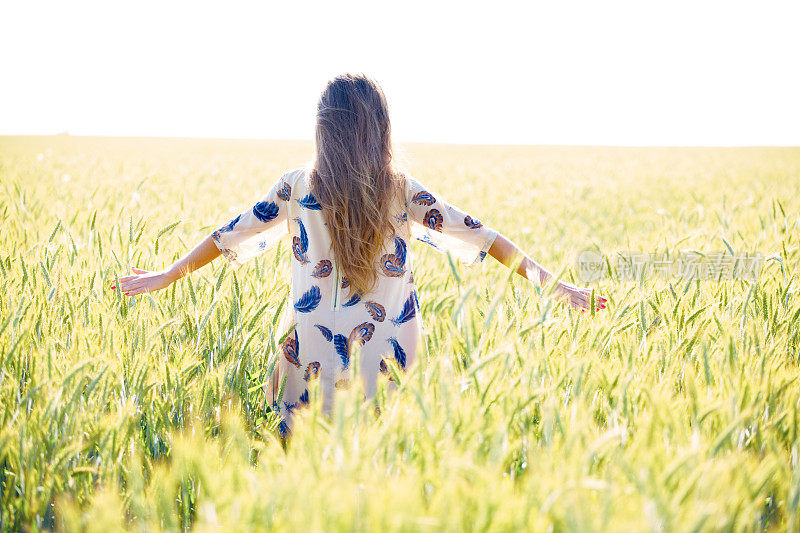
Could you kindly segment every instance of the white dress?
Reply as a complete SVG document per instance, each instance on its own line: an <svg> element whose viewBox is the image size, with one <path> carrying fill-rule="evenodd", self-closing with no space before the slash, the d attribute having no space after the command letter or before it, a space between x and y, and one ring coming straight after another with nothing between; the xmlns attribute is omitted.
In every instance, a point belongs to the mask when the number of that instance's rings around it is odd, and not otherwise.
<svg viewBox="0 0 800 533"><path fill-rule="evenodd" d="M374 290L366 295L350 294L348 281L340 271L332 253L331 240L320 205L310 192L308 177L311 167L307 165L285 173L257 203L211 234L224 257L236 266L273 247L287 232L292 238L292 279L290 301L283 318L279 335L295 325L280 347L278 374L285 382L272 390L273 409L281 416L280 430L284 436L290 432L292 411L309 402L308 382L320 378L323 401L322 412L331 413L335 388L348 387L352 378L354 348L361 352L357 364L367 398L374 397L380 375L392 378L387 361L403 370L415 360L422 326L413 274L413 259L407 247L410 238L416 238L471 265L482 262L498 233L449 203L407 174L403 208L394 213L395 236L388 235L377 269L379 274Z"/></svg>

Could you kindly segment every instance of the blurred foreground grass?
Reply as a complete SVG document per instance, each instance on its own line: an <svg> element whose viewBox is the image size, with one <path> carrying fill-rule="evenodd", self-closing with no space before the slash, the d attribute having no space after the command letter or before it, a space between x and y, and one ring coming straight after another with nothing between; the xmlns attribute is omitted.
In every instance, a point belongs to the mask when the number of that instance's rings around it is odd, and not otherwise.
<svg viewBox="0 0 800 533"><path fill-rule="evenodd" d="M298 530L748 530L800 528L800 468L798 454L798 241L800 237L800 149L494 147L413 145L402 147L407 166L421 181L516 241L545 266L573 275L577 253L590 247L608 255L624 250L676 253L683 249L768 255L758 280L605 279L595 286L611 300L608 311L591 317L557 306L489 259L478 269L451 268L446 257L413 243L429 359L405 375L400 391L383 399L382 415L376 420L355 389L338 394L334 420L320 418L318 401L300 417L289 449L281 448L261 390L275 355L276 312L288 292L289 255L284 245L236 271L220 260L159 293L127 299L106 288L131 265L154 269L166 266L236 212L251 204L281 173L309 159L311 144L298 142L0 137L0 283L0 525L4 530L53 528L99 530L257 529Z"/></svg>

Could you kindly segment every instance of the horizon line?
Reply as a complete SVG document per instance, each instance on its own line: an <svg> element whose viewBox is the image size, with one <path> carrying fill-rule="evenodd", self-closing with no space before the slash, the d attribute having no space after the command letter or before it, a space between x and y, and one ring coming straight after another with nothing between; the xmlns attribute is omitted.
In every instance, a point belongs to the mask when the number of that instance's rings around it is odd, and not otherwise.
<svg viewBox="0 0 800 533"><path fill-rule="evenodd" d="M792 144L590 144L550 143L505 142L472 142L421 140L407 140L395 139L392 143L397 145L408 144L448 145L457 146L488 146L537 147L575 147L598 148L800 148L800 145ZM313 143L313 138L286 137L282 138L251 137L199 136L157 135L120 135L74 134L66 132L43 134L14 134L0 133L0 138L24 137L39 138L53 137L74 138L157 140L249 141L262 142L298 142Z"/></svg>

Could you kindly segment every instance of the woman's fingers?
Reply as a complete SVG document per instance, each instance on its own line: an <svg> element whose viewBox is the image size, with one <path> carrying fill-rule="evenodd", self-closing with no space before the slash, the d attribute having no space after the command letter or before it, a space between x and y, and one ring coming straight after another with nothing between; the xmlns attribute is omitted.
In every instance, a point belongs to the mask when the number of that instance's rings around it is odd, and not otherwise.
<svg viewBox="0 0 800 533"><path fill-rule="evenodd" d="M562 286L563 295L570 300L569 301L572 306L577 309L586 310L591 309L592 305L591 306L592 291L589 289L568 285ZM595 310L605 309L607 300L601 296L595 295L595 299L594 304Z"/></svg>
<svg viewBox="0 0 800 533"><path fill-rule="evenodd" d="M139 279L139 275L133 275L131 276L126 276L118 278L119 283L118 285L120 289L124 291L126 287L130 288L130 284L134 282ZM112 283L111 287L112 291L117 286Z"/></svg>
<svg viewBox="0 0 800 533"><path fill-rule="evenodd" d="M135 295L148 292L155 290L155 288L150 284L142 283L124 292L127 295Z"/></svg>
<svg viewBox="0 0 800 533"><path fill-rule="evenodd" d="M142 287L146 287L149 285L141 281L141 283L133 283L123 289L122 288L123 292L130 292L130 291L138 289Z"/></svg>
<svg viewBox="0 0 800 533"><path fill-rule="evenodd" d="M140 287L134 290L128 291L124 293L125 295L132 296L140 294L144 292L147 292L145 288Z"/></svg>
<svg viewBox="0 0 800 533"><path fill-rule="evenodd" d="M142 269L135 267L131 267L134 274L117 277L119 284L120 290L124 290L131 287L126 283L139 279L141 275L146 274L150 274L151 272L147 270ZM117 288L113 283L110 287L112 290Z"/></svg>
<svg viewBox="0 0 800 533"><path fill-rule="evenodd" d="M142 284L142 280L138 279L131 280L124 283L120 283L119 288L120 286L120 290L124 291L132 289L137 287Z"/></svg>

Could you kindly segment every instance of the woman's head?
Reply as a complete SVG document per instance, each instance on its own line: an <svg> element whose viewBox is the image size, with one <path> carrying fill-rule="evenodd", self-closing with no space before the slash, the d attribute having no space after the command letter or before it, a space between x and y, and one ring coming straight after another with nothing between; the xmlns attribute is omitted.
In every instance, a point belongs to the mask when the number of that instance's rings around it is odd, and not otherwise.
<svg viewBox="0 0 800 533"><path fill-rule="evenodd" d="M311 174L311 185L314 195L323 207L323 213L332 238L334 256L350 283L351 291L365 293L372 289L377 277L377 260L383 243L393 228L392 222L402 187L402 175L394 169L387 102L379 85L367 76L358 74L344 74L331 79L321 94L317 109L314 167Z"/></svg>

